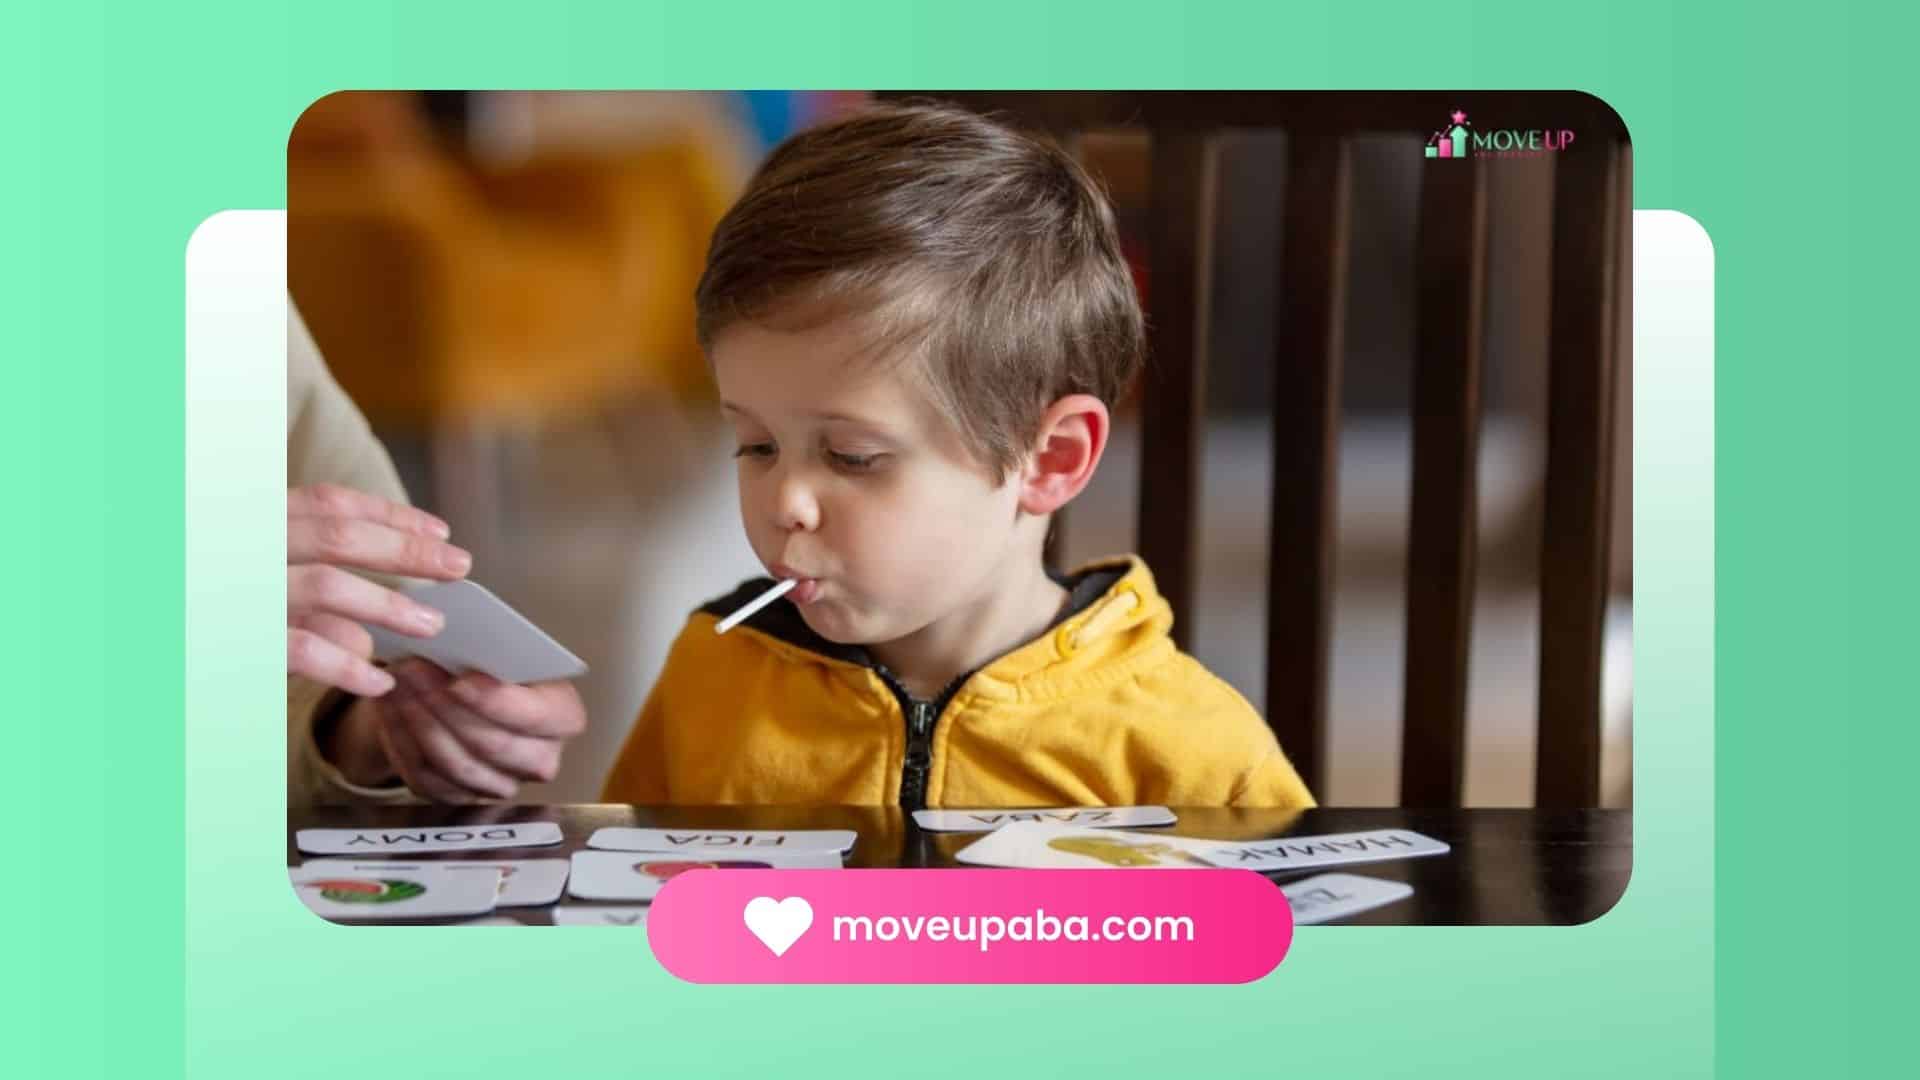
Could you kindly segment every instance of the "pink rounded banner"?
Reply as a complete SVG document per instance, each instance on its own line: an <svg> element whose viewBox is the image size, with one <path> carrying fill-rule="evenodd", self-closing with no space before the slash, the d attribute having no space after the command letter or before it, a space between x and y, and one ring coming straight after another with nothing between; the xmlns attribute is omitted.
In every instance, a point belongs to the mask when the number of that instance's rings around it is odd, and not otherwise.
<svg viewBox="0 0 1920 1080"><path fill-rule="evenodd" d="M1291 911L1278 885L1246 870L1064 870L958 869L927 870L702 870L674 875L654 900L647 925L651 948L666 969L684 980L708 983L1239 983L1258 979L1275 969L1288 950L1293 930Z"/></svg>

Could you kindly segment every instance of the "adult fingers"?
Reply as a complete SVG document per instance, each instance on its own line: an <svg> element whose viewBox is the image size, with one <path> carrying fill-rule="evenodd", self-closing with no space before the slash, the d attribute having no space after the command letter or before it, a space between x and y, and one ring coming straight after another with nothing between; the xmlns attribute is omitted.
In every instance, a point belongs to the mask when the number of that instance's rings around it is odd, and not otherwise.
<svg viewBox="0 0 1920 1080"><path fill-rule="evenodd" d="M323 613L381 626L412 637L429 638L438 633L445 623L444 614L400 593L333 566L318 564L292 565L288 571L288 608L290 617Z"/></svg>
<svg viewBox="0 0 1920 1080"><path fill-rule="evenodd" d="M474 756L448 729L447 724L434 714L432 700L410 699L400 705L401 722L414 740L427 765L441 776L475 794L496 799L510 799L518 792L518 782Z"/></svg>
<svg viewBox="0 0 1920 1080"><path fill-rule="evenodd" d="M557 774L561 757L561 741L524 735L502 726L467 708L445 694L428 696L429 707L447 730L476 758L490 766L519 780L537 782L551 781Z"/></svg>
<svg viewBox="0 0 1920 1080"><path fill-rule="evenodd" d="M427 712L472 756L484 764L518 780L549 781L558 773L561 746L557 740L525 735L497 723L459 702L447 692L454 678L431 662L414 656L395 664L393 671L409 697L424 702Z"/></svg>
<svg viewBox="0 0 1920 1080"><path fill-rule="evenodd" d="M354 656L364 659L371 658L374 646L371 634L359 622L322 612L316 612L290 617L288 625L314 633L338 646Z"/></svg>
<svg viewBox="0 0 1920 1080"><path fill-rule="evenodd" d="M322 563L413 577L447 580L463 577L471 567L471 555L459 547L433 537L412 533L380 523L357 518L289 515L287 536L289 564Z"/></svg>
<svg viewBox="0 0 1920 1080"><path fill-rule="evenodd" d="M569 682L559 681L523 685L509 684L477 672L469 672L456 679L447 690L458 701L493 722L521 734L548 739L567 739L579 735L588 726L585 710L578 693Z"/></svg>
<svg viewBox="0 0 1920 1080"><path fill-rule="evenodd" d="M452 804L468 804L478 801L477 796L441 776L429 765L404 718L405 705L394 703L381 710L381 721L376 728L380 742L394 768L410 790L434 802Z"/></svg>
<svg viewBox="0 0 1920 1080"><path fill-rule="evenodd" d="M390 675L326 638L308 629L290 626L288 632L288 650L287 667L289 672L364 697L378 697L393 689L394 681Z"/></svg>
<svg viewBox="0 0 1920 1080"><path fill-rule="evenodd" d="M354 489L334 484L320 484L288 489L288 516L356 518L385 525L400 531L446 540L450 535L450 526L442 519L413 507Z"/></svg>

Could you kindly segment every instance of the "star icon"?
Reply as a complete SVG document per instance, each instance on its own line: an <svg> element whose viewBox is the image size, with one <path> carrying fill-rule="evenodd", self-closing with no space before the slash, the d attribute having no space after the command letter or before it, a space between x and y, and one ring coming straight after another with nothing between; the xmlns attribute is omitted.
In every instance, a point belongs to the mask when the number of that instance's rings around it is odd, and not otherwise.
<svg viewBox="0 0 1920 1080"><path fill-rule="evenodd" d="M1463 124L1467 118L1467 114L1463 111L1456 110L1451 115L1451 119L1454 124Z"/></svg>

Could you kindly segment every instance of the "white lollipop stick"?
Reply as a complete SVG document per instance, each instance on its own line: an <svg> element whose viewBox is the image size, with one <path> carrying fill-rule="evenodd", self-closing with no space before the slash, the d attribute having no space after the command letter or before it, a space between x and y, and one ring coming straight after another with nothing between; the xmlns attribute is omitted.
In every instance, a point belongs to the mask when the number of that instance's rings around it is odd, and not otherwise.
<svg viewBox="0 0 1920 1080"><path fill-rule="evenodd" d="M785 594L798 584L798 578L781 581L744 606L728 616L716 626L716 634L723 634Z"/></svg>

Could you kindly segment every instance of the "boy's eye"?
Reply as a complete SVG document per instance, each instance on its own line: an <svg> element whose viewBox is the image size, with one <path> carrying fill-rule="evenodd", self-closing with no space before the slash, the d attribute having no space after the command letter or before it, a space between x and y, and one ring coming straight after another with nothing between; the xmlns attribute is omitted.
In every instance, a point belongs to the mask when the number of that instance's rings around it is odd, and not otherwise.
<svg viewBox="0 0 1920 1080"><path fill-rule="evenodd" d="M876 454L851 454L828 450L827 457L839 468L852 472L861 472L871 470L882 455Z"/></svg>
<svg viewBox="0 0 1920 1080"><path fill-rule="evenodd" d="M769 458L773 456L775 451L774 443L769 442L754 443L744 444L738 447L733 456L737 458Z"/></svg>

